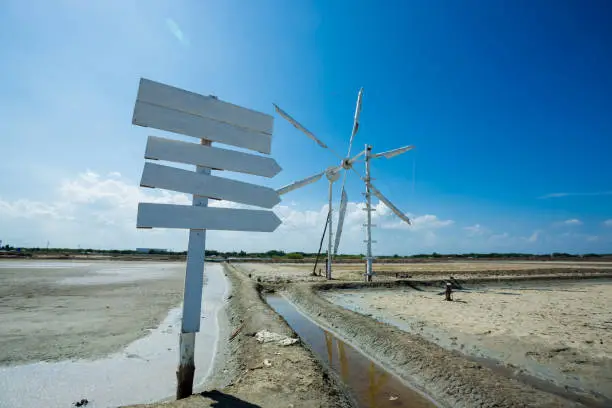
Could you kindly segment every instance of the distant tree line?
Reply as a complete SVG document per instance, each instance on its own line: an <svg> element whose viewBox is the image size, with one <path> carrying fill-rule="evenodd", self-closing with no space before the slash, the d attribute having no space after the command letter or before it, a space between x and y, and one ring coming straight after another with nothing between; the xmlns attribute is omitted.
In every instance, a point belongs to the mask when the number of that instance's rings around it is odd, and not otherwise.
<svg viewBox="0 0 612 408"><path fill-rule="evenodd" d="M397 254L384 256L380 255L376 257L397 260L406 259L493 259L498 258L513 259L587 258L611 257L612 254L598 254L594 253L582 254L575 254L556 252L549 254L505 253L475 253L453 254L443 254L435 252L429 254L419 254L402 256ZM206 250L206 257L233 258L267 258L297 260L315 258L318 253L300 252L286 252L282 250L271 250L263 252L230 251ZM88 248L84 249L66 248L46 248L34 247L32 248L19 248L20 252L33 254L41 253L75 255L80 254L115 255L143 255L143 253L136 250L122 249L98 249ZM187 255L186 251L169 251L151 249L147 254L156 255ZM364 258L364 254L340 254L334 258L342 260L358 260ZM16 251L15 247L7 244L0 248L5 251ZM325 253L319 255L324 258Z"/></svg>

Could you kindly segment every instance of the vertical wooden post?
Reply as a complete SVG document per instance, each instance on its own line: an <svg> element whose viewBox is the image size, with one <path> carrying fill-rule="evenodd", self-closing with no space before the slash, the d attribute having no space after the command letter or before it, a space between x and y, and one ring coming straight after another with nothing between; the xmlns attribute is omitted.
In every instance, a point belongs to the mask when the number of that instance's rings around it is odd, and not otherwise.
<svg viewBox="0 0 612 408"><path fill-rule="evenodd" d="M200 328L200 321L205 260L205 252L206 230L196 229L191 229L189 233L186 273L184 288L184 295L182 325L179 343L180 354L177 375L177 384L176 399L189 398L193 393L193 384L195 369L194 355L195 351L195 337ZM194 195L192 206L208 207L208 198ZM203 166L196 166L196 173L211 175L211 169ZM212 145L209 140L201 139L201 144L207 146Z"/></svg>
<svg viewBox="0 0 612 408"><path fill-rule="evenodd" d="M452 284L449 282L446 283L445 296L445 300L448 301L452 301Z"/></svg>

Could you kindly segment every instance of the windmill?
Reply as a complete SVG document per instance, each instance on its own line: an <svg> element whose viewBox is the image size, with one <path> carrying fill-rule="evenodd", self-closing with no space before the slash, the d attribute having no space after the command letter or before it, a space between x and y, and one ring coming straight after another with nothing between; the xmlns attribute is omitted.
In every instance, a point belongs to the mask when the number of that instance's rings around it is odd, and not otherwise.
<svg viewBox="0 0 612 408"><path fill-rule="evenodd" d="M376 210L371 207L371 196L373 194L401 219L410 225L411 223L410 219L392 203L375 187L371 184L371 179L370 161L377 158L384 157L388 159L413 149L412 145L403 147L380 153L372 154L372 146L366 144L365 149L363 153L365 157L365 177L361 177L365 184L366 189L365 193L366 201L366 208L364 208L367 214L366 234L367 238L366 242L367 246L366 261L366 281L372 281L372 263L373 259L372 252L372 245L375 241L372 240L371 231L372 225L372 212Z"/></svg>
<svg viewBox="0 0 612 408"><path fill-rule="evenodd" d="M348 199L345 189L346 173L353 165L358 158L366 152L362 152L352 158L350 156L352 144L359 127L359 120L363 90L363 87L358 94L354 119L348 150L346 157L342 157L336 152L324 143L311 132L278 106L274 104L276 111L285 119L308 137L314 141L321 147L330 151L342 162L337 166L331 166L321 172L283 187L277 190L278 194L282 195L317 181L325 175L329 182L328 195L328 214L325 228L329 230L328 237L328 243L326 275L327 279L331 279L331 275L332 259L337 250ZM341 198L340 211L338 221L338 228L334 250L332 253L332 244L333 240L332 227L332 213L333 183L340 178L342 171L343 175Z"/></svg>
<svg viewBox="0 0 612 408"><path fill-rule="evenodd" d="M348 202L348 198L345 189L345 183L348 170L354 171L365 184L366 188L365 194L366 198L367 224L367 241L366 271L367 280L371 282L372 274L372 255L371 246L373 242L371 238L371 213L376 210L371 207L371 195L373 194L401 219L410 225L410 219L393 204L371 183L370 170L370 160L382 157L389 159L414 148L414 146L407 146L376 154L371 153L372 147L366 144L365 149L354 157L350 157L352 144L359 127L359 119L361 108L363 87L358 94L353 126L347 156L343 158L278 106L274 105L277 112L299 130L323 148L327 149L341 160L340 166L330 166L324 171L282 187L277 192L282 195L317 181L325 174L329 182L328 197L328 214L326 227L329 231L328 238L328 243L326 277L331 280L331 268L333 257L337 253L342 233L344 219ZM332 251L333 236L332 231L332 199L333 183L340 178L340 173L344 170L342 185L341 199L338 218L338 224ZM366 176L362 177L352 166L362 155L365 157Z"/></svg>

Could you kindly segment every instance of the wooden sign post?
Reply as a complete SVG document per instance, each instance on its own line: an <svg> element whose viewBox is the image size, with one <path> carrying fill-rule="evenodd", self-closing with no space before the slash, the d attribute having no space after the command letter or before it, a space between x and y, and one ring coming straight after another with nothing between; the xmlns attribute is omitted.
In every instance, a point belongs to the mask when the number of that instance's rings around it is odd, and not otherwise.
<svg viewBox="0 0 612 408"><path fill-rule="evenodd" d="M272 211L208 207L208 199L212 198L267 208L271 208L281 201L275 190L257 185L211 175L211 169L225 170L272 178L282 170L272 158L210 146L213 141L266 154L270 154L273 123L272 116L221 101L212 96L205 96L141 78L132 124L181 134L201 139L199 144L149 136L144 159L168 161L196 165L196 172L145 161L140 186L193 194L192 206L149 203L138 203L137 228L181 228L190 230L188 246L179 361L176 399L185 398L193 394L195 335L200 329L200 321L205 253L206 230L223 230L273 232L282 222Z"/></svg>

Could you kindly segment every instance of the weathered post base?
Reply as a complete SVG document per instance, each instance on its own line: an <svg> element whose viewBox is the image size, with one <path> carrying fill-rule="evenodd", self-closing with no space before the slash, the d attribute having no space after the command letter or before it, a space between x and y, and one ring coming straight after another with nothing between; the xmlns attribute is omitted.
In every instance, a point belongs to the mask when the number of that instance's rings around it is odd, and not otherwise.
<svg viewBox="0 0 612 408"><path fill-rule="evenodd" d="M195 333L181 333L180 338L180 355L179 366L177 372L177 385L176 398L181 399L189 397L193 394L193 385L195 369L194 357L195 339Z"/></svg>

